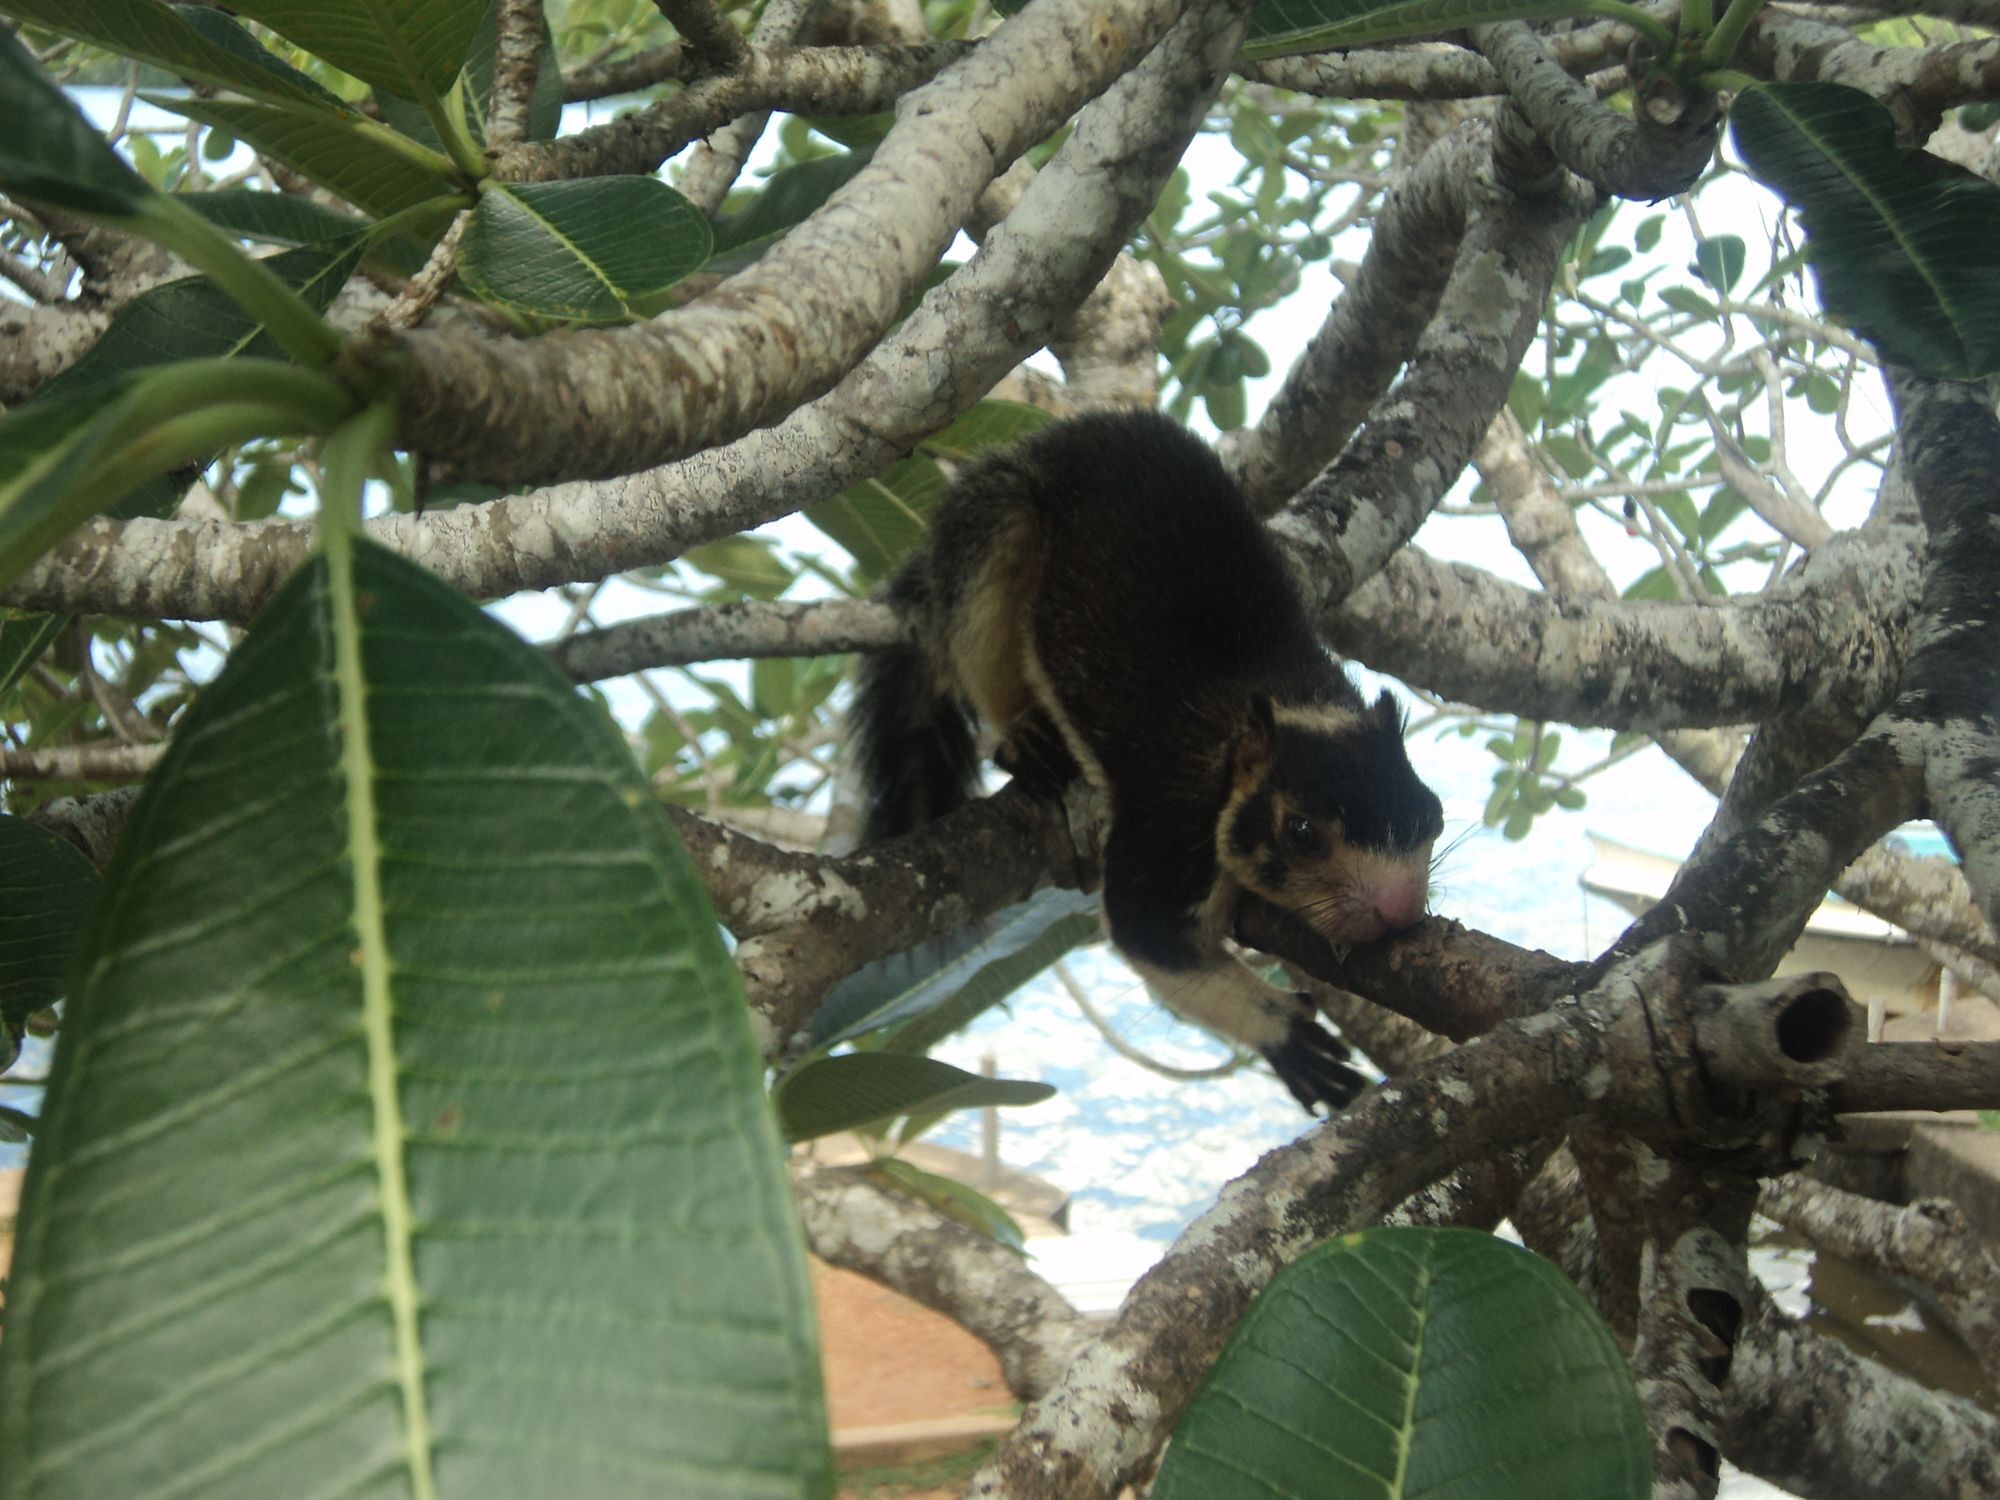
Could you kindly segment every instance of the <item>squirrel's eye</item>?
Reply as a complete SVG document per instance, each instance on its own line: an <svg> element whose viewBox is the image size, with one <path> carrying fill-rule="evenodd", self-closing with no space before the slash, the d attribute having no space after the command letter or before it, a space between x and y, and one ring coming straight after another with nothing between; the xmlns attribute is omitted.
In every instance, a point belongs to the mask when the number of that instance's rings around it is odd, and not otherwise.
<svg viewBox="0 0 2000 1500"><path fill-rule="evenodd" d="M1285 841L1294 852L1305 854L1316 852L1319 846L1317 830L1310 819L1302 815L1292 814L1285 818L1282 825L1282 831Z"/></svg>

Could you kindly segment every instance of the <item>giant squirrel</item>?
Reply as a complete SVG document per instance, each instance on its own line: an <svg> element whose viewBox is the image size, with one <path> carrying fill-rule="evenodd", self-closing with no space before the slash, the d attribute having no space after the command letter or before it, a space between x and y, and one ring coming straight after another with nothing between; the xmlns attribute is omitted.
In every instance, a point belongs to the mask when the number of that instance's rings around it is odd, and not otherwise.
<svg viewBox="0 0 2000 1500"><path fill-rule="evenodd" d="M1359 944L1412 925L1424 916L1431 849L1441 827L1441 804L1408 763L1397 706L1386 692L1371 706L1313 634L1301 594L1280 552L1210 448L1161 414L1089 414L1053 425L964 469L937 508L926 544L910 556L886 590L913 626L916 645L880 652L864 663L852 721L868 804L864 843L903 834L967 801L978 789L975 713L1003 737L996 761L1032 786L1054 791L1080 772L1109 797L1110 823L1103 850L1103 908L1111 939L1169 1009L1262 1053L1305 1108L1343 1105L1366 1084L1305 997L1272 987L1225 950L1239 896L1247 890L1296 914L1333 944Z"/></svg>

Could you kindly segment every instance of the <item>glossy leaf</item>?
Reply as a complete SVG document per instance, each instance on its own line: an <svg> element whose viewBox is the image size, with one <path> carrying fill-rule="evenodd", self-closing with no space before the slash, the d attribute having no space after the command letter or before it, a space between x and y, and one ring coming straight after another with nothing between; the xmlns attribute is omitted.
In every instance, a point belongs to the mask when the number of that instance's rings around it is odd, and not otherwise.
<svg viewBox="0 0 2000 1500"><path fill-rule="evenodd" d="M1582 1295L1551 1265L1519 1247L1474 1231L1380 1228L1329 1241L1282 1272L1255 1302L1177 1428L1153 1492L1156 1500L1292 1500L1305 1496L1443 1500L1647 1500L1653 1489L1645 1422L1623 1356Z"/></svg>
<svg viewBox="0 0 2000 1500"><path fill-rule="evenodd" d="M488 0L234 0L232 9L266 25L295 44L378 89L404 98L444 95L457 76Z"/></svg>
<svg viewBox="0 0 2000 1500"><path fill-rule="evenodd" d="M0 0L0 12L134 59L153 64L179 76L273 101L326 105L337 102L329 91L276 56L221 12L207 7L162 4L157 0Z"/></svg>
<svg viewBox="0 0 2000 1500"><path fill-rule="evenodd" d="M564 182L488 185L462 241L459 274L465 283L487 299L548 317L607 323L652 314L669 287L703 264L710 248L710 229L698 210L678 193L653 177L623 176Z"/></svg>
<svg viewBox="0 0 2000 1500"><path fill-rule="evenodd" d="M13 1025L62 998L75 949L100 886L96 870L76 848L57 835L23 818L0 815L0 1020Z"/></svg>
<svg viewBox="0 0 2000 1500"><path fill-rule="evenodd" d="M0 1364L0 1496L416 1495L456 1500L689 1496L824 1497L830 1485L803 1259L739 984L691 865L609 721L534 651L420 568L339 536L277 596L184 721L136 807L79 966L27 1183Z"/></svg>
<svg viewBox="0 0 2000 1500"><path fill-rule="evenodd" d="M1082 892L1052 887L958 932L864 967L835 986L814 1017L812 1039L816 1049L829 1049L845 1041L889 1027L911 1028L935 1016L922 1032L912 1029L899 1033L898 1050L915 1051L956 1030L1079 945L1100 936L1096 899Z"/></svg>
<svg viewBox="0 0 2000 1500"><path fill-rule="evenodd" d="M1740 93L1731 112L1735 144L1753 173L1792 204L1806 228L1817 283L1827 310L1873 340L1886 359L1926 373L1965 379L2000 371L2000 279L1993 275L1995 246L2000 243L2000 188L1929 153L1899 146L1889 110L1858 90L1827 83L1759 84Z"/></svg>
<svg viewBox="0 0 2000 1500"><path fill-rule="evenodd" d="M461 190L447 158L351 111L297 106L282 108L255 102L145 94L146 102L222 129L375 216L386 216Z"/></svg>
<svg viewBox="0 0 2000 1500"><path fill-rule="evenodd" d="M817 1059L792 1071L777 1088L774 1098L784 1136L791 1142L816 1138L914 1112L1033 1104L1054 1096L1054 1087L1038 1082L986 1078L930 1058L898 1054L865 1052Z"/></svg>
<svg viewBox="0 0 2000 1500"><path fill-rule="evenodd" d="M138 212L154 190L108 146L102 136L53 83L11 33L0 33L0 194L94 215L122 218Z"/></svg>
<svg viewBox="0 0 2000 1500"><path fill-rule="evenodd" d="M936 462L919 454L891 465L885 471L803 511L806 520L849 552L863 581L872 583L887 577L923 536L932 513L949 483Z"/></svg>

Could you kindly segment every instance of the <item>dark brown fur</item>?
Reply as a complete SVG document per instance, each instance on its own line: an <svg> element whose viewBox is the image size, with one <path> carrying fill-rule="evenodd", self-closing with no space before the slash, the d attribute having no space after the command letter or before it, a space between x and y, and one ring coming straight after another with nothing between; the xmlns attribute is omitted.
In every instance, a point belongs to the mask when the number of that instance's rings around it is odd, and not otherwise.
<svg viewBox="0 0 2000 1500"><path fill-rule="evenodd" d="M972 716L986 719L1003 737L1002 764L1052 787L1080 771L1109 794L1113 814L1104 852L1104 905L1111 937L1169 1006L1268 1055L1301 1101L1345 1102L1360 1082L1294 995L1268 987L1224 950L1237 897L1245 888L1297 913L1335 943L1363 942L1418 919L1441 807L1409 766L1392 700L1368 704L1316 638L1286 562L1207 446L1158 414L1104 414L1064 422L965 470L936 512L927 546L909 560L888 591L914 619L917 648L875 656L864 670L856 722L871 805L868 838L892 837L948 810L977 786Z"/></svg>

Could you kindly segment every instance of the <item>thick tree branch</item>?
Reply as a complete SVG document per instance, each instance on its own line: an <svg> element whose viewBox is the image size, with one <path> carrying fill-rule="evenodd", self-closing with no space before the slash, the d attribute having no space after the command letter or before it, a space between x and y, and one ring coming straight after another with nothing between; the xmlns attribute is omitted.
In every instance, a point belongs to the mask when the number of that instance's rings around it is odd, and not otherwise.
<svg viewBox="0 0 2000 1500"><path fill-rule="evenodd" d="M1785 1316L1755 1283L1746 1288L1751 1317L1740 1332L1724 1386L1723 1451L1744 1469L1801 1494L1933 1496L1964 1500L2000 1493L2000 1420L1964 1400L1933 1392L1858 1355L1835 1340L1813 1335Z"/></svg>
<svg viewBox="0 0 2000 1500"><path fill-rule="evenodd" d="M865 1275L952 1319L994 1350L1010 1390L1021 1400L1033 1400L1051 1388L1090 1334L1087 1323L1052 1286L1029 1270L1019 1255L991 1239L872 1181L864 1169L799 1164L793 1167L794 1197L811 1250L824 1261Z"/></svg>
<svg viewBox="0 0 2000 1500"><path fill-rule="evenodd" d="M1815 554L1801 578L1746 602L1687 603L1558 599L1513 585L1466 565L1440 563L1408 547L1327 618L1326 634L1342 653L1444 695L1499 711L1569 723L1652 731L1744 723L1882 689L1864 668L1893 673L1903 623L1911 617L1919 575L1908 549L1865 537L1846 537ZM1828 659L1854 663L1854 673L1834 676L1823 669Z"/></svg>
<svg viewBox="0 0 2000 1500"><path fill-rule="evenodd" d="M1822 81L1840 83L1862 90L1889 107L1908 137L1921 142L1935 129L1940 112L1954 106L1992 99L2000 90L2000 39L1884 48L1862 40L1846 29L1789 8L1761 11L1748 34L1738 63L1759 75L1790 82ZM1990 26L1998 19L1990 14L1982 24Z"/></svg>
<svg viewBox="0 0 2000 1500"><path fill-rule="evenodd" d="M1400 370L1439 304L1489 150L1485 129L1470 122L1431 147L1387 194L1361 264L1254 426L1225 436L1219 450L1254 505L1269 512L1287 500L1340 451L1364 416Z"/></svg>
<svg viewBox="0 0 2000 1500"><path fill-rule="evenodd" d="M1923 604L1893 718L1920 732L1924 751L1924 789L1932 813L1956 845L1966 879L1989 923L2000 926L2000 611L1996 611L1993 580L2000 577L2000 507L1992 477L2000 471L2000 426L1982 386L1920 379L1891 372L1891 391L1898 409L1904 461L1931 541Z"/></svg>
<svg viewBox="0 0 2000 1500"><path fill-rule="evenodd" d="M1365 426L1334 461L1271 523L1273 532L1293 550L1309 604L1328 611L1347 597L1358 582L1373 577L1406 542L1464 467L1506 394L1527 342L1534 335L1563 247L1591 203L1584 191L1563 190L1531 200L1503 194L1476 217L1462 242L1435 316L1420 338L1402 380L1372 411Z"/></svg>

